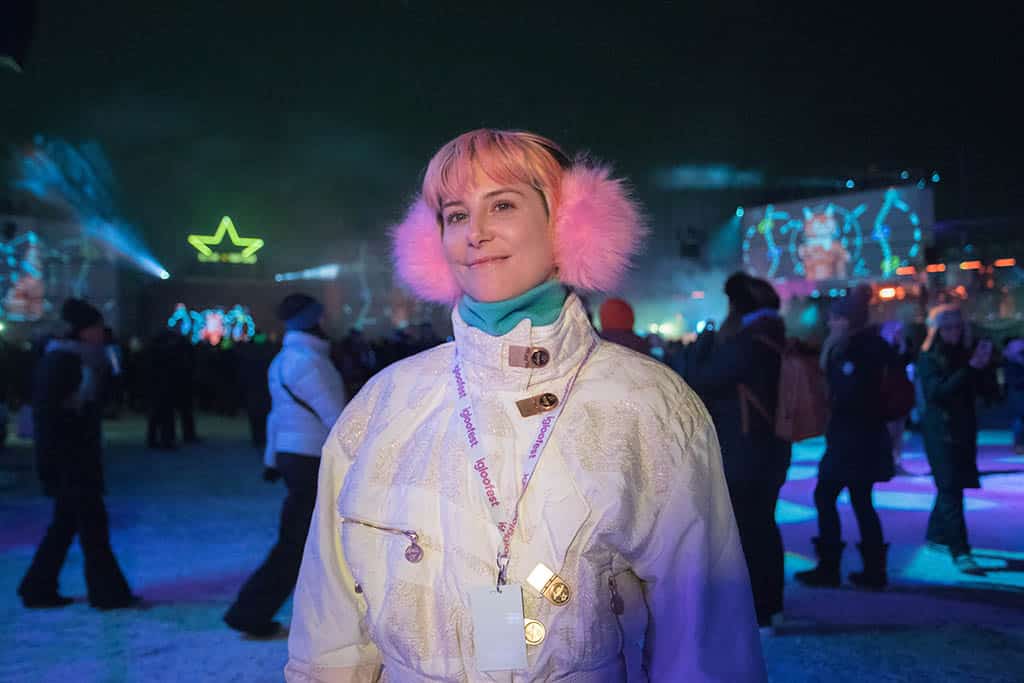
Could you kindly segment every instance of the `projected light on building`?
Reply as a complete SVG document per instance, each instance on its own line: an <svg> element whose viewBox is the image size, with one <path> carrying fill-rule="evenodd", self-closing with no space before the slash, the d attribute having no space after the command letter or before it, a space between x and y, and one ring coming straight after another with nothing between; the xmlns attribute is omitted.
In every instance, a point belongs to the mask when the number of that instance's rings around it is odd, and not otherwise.
<svg viewBox="0 0 1024 683"><path fill-rule="evenodd" d="M240 237L230 217L225 215L221 220L216 231L211 235L188 234L187 240L197 251L197 259L201 262L211 262L241 264L253 264L257 262L256 254L264 245L264 239L252 237ZM220 248L226 238L235 249L229 250L224 250Z"/></svg>
<svg viewBox="0 0 1024 683"><path fill-rule="evenodd" d="M12 184L15 189L26 192L45 203L59 208L77 223L79 244L54 245L55 249L69 251L86 242L96 242L111 256L115 256L154 276L166 279L169 275L147 248L137 229L119 216L117 201L117 185L112 168L98 143L90 142L75 145L61 139L37 135L30 150L15 156L15 176Z"/></svg>
<svg viewBox="0 0 1024 683"><path fill-rule="evenodd" d="M744 235L742 255L745 268L753 274L774 279L794 278L810 281L847 280L871 277L892 277L900 269L920 260L923 256L924 228L932 223L932 198L930 190L900 187L813 200L769 205L744 211Z"/></svg>
<svg viewBox="0 0 1024 683"><path fill-rule="evenodd" d="M255 334L255 323L253 318L243 306L236 305L226 311L222 308L209 308L201 310L191 310L183 303L179 303L167 322L167 327L190 339L193 344L198 344L204 341L214 346L219 345L225 338L237 343L250 340Z"/></svg>

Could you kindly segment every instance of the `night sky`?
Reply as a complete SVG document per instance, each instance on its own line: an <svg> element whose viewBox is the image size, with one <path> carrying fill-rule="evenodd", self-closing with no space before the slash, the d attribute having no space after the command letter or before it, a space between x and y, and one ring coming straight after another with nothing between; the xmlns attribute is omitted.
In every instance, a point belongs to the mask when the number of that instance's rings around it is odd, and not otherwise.
<svg viewBox="0 0 1024 683"><path fill-rule="evenodd" d="M122 212L172 272L195 259L183 235L214 229L221 215L230 214L241 232L259 233L281 269L311 266L360 237L380 233L401 214L432 151L457 133L478 126L527 128L548 135L572 151L587 149L631 177L661 230L669 219L657 213L667 200L650 179L657 169L680 163L725 163L774 175L858 175L870 168L940 170L939 216L1004 215L1024 210L1018 166L1020 139L1006 113L1020 83L1019 16L930 15L896 7L847 3L843 9L807 15L792 6L708 9L713 3L636 3L637 7L568 11L558 3L302 3L122 2L42 2L24 73L0 72L2 141L17 144L37 133L102 144L118 177Z"/></svg>

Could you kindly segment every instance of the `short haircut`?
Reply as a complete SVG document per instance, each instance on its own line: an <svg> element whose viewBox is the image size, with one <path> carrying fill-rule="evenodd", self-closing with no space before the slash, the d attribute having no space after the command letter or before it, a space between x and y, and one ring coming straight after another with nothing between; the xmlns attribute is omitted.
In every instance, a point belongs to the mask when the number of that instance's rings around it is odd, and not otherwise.
<svg viewBox="0 0 1024 683"><path fill-rule="evenodd" d="M440 223L441 204L463 192L473 181L474 172L478 168L497 183L524 183L534 188L542 195L549 217L554 213L559 205L562 174L572 164L556 143L547 138L530 132L479 129L464 133L442 146L428 164L422 187L422 198L438 217Z"/></svg>

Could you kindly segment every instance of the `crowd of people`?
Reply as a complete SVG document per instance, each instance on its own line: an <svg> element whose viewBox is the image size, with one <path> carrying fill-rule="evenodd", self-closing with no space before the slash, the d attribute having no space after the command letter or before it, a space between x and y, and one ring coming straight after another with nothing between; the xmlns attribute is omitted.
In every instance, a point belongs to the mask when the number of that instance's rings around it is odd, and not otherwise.
<svg viewBox="0 0 1024 683"><path fill-rule="evenodd" d="M549 140L525 133L474 131L445 145L429 166L421 197L395 232L398 274L425 300L454 302L452 346L421 326L372 342L356 329L334 343L323 330L323 304L301 293L284 298L277 311L286 332L280 343L261 333L246 343L196 347L170 329L121 349L95 307L73 298L63 304L67 335L3 353L3 404L28 409L42 491L54 499L53 519L17 591L27 608L68 605L56 581L74 535L83 543L90 604L103 610L139 604L111 551L104 496L101 423L131 409L148 414L147 445L163 451L184 443L201 439L195 412L247 416L252 445L264 450L264 479L287 485L277 540L223 617L228 626L254 637L275 637L288 631L273 617L295 589L288 680L313 680L325 666L342 675L386 669L408 678L521 668L526 651L474 640L475 656L441 631L473 640L473 630L507 634L509 619L487 613L510 609L520 616L535 670L551 677L586 669L611 678L633 670L757 681L764 679L755 625L768 634L784 609L784 546L774 513L791 461L794 422L813 423L826 442L812 501L817 511L816 566L795 576L808 587L838 587L844 547L836 500L846 488L857 520L863 568L847 577L857 588L886 588L888 543L872 497L873 486L906 472L900 460L906 425L920 430L937 493L923 538L968 575L982 572L972 555L964 512L964 490L977 487L978 399L1006 397L1013 412L1016 451L1024 449L1024 339L976 340L959 307L944 304L931 311L919 350L899 322L871 323L871 288L859 285L831 305L825 342L813 349L788 335L779 295L769 282L737 271L724 284L729 307L720 326L710 326L690 344L669 346L635 333L633 308L622 298L606 298L595 316L573 289L614 289L642 232L636 209L605 168L569 159ZM485 505L475 512L460 465L471 466ZM496 456L514 443L531 444L525 460ZM572 415L553 442L549 437L563 411ZM653 624L644 652L636 624ZM606 661L605 647L621 647L620 659ZM541 453L550 445L552 454L534 474ZM596 597L570 604L576 590ZM520 252L529 258L497 266Z"/></svg>

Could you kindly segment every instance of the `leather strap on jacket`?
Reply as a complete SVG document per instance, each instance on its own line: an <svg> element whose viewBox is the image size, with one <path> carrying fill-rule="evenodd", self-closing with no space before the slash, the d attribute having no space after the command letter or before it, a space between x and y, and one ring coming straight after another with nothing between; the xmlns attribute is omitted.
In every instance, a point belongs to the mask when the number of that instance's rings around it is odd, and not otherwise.
<svg viewBox="0 0 1024 683"><path fill-rule="evenodd" d="M317 418L318 421L322 421L316 410L305 401L298 396L284 383L283 377L283 373L279 368L279 381L282 387L293 401L299 406L307 411Z"/></svg>

